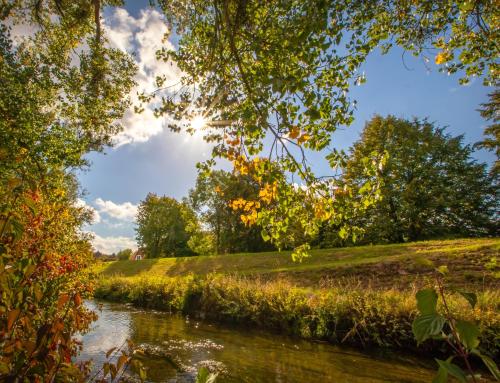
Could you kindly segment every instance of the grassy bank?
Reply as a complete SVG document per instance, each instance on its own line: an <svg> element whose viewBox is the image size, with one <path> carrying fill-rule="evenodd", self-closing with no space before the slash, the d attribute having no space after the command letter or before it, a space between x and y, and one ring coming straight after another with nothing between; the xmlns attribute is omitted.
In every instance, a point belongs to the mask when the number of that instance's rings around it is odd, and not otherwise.
<svg viewBox="0 0 500 383"><path fill-rule="evenodd" d="M311 256L300 263L293 262L288 252L273 252L214 256L149 259L138 261L107 262L98 266L96 271L106 277L117 275L128 277L144 275L174 277L183 276L189 273L199 276L203 276L211 273L255 277L268 281L285 279L293 285L316 288L345 283L356 283L364 287L369 286L375 288L411 287L417 280L425 280L430 274L429 270L415 260L424 258L433 260L437 265L446 264L450 270L450 284L464 286L473 286L477 288L500 288L500 269L491 264L492 257L500 258L500 238L468 239L418 242L406 244L352 247L348 248L313 250Z"/></svg>
<svg viewBox="0 0 500 383"><path fill-rule="evenodd" d="M292 262L288 254L267 253L226 255L222 256L115 262L99 265L96 270L100 275L95 297L114 301L129 302L139 306L165 310L179 311L208 319L261 327L297 336L362 347L375 346L406 349L411 351L441 353L442 343L427 342L417 350L410 325L416 314L415 292L421 286L432 283L430 271L415 259L431 259L437 264L447 264L451 272L446 285L464 287L477 293L480 300L472 312L464 299L454 295L450 299L450 305L457 317L476 321L481 327L483 349L497 357L500 351L500 293L498 287L498 268L492 260L500 254L500 239L469 239L448 241L432 241L398 245L374 246L313 251L312 257L299 264Z"/></svg>
<svg viewBox="0 0 500 383"><path fill-rule="evenodd" d="M113 301L130 302L137 306L166 310L180 311L186 314L195 314L207 319L256 326L302 337L352 345L360 347L379 346L417 351L411 328L411 324L416 313L414 291L358 289L347 286L316 290L296 287L287 282L276 281L270 282L231 276L209 275L203 278L191 276L184 277L110 277L102 279L96 292L96 297ZM498 292L486 291L479 294L479 301L474 312L469 309L465 300L457 297L450 298L451 309L459 317L479 322L483 334L481 341L485 350L497 356L499 351L500 317L497 313L500 297ZM426 343L418 352L432 351L439 353L438 344Z"/></svg>

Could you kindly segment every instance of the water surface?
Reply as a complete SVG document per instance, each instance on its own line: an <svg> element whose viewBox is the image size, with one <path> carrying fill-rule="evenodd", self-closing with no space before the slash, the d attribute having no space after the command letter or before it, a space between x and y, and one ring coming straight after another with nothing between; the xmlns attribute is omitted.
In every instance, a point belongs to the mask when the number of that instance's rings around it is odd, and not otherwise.
<svg viewBox="0 0 500 383"><path fill-rule="evenodd" d="M99 318L89 333L83 336L84 349L79 359L93 359L97 366L105 360L104 355L109 348L122 345L129 338L137 345L141 345L151 354L143 361L148 370L148 380L152 382L193 382L198 367L205 365L221 371L217 382L353 382L428 382L432 380L433 372L414 359L395 356L366 354L324 343L312 342L269 333L264 331L246 329L207 323L173 314L139 309L124 304L88 302L89 306L98 312Z"/></svg>

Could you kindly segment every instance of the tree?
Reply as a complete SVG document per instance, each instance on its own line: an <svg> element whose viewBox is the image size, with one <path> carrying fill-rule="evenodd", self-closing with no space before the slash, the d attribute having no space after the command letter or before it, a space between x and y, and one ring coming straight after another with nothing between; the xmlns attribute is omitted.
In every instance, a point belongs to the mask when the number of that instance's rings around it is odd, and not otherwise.
<svg viewBox="0 0 500 383"><path fill-rule="evenodd" d="M190 236L187 230L187 222L185 210L190 209L184 204L177 201L173 198L165 196L160 197L153 193L149 193L144 201L139 204L137 219L137 226L136 230L139 247L144 248L147 258L170 257L175 256L192 255L192 252L188 246L188 241Z"/></svg>
<svg viewBox="0 0 500 383"><path fill-rule="evenodd" d="M125 260L129 260L133 253L133 251L132 250L127 248L127 249L120 250L116 255L117 259L121 261Z"/></svg>
<svg viewBox="0 0 500 383"><path fill-rule="evenodd" d="M208 226L215 242L215 250L216 254L240 252L255 252L273 249L273 246L263 240L261 234L261 228L257 226L249 226L242 222L241 213L231 207L232 201L240 197L250 200L258 197L259 185L249 176L235 175L222 170L212 171L209 175L200 175L197 179L195 188L189 191L189 203L200 216L202 222Z"/></svg>
<svg viewBox="0 0 500 383"><path fill-rule="evenodd" d="M496 216L498 209L498 189L493 186L491 177L487 173L485 164L478 163L471 158L472 148L468 145L463 145L462 136L452 137L446 133L444 128L440 128L425 120L415 119L411 121L390 116L386 117L376 116L365 125L360 139L352 147L350 157L346 165L343 181L355 190L367 182L379 182L381 186L381 199L363 215L356 218L354 224L365 228L366 236L365 240L369 242L401 242L453 235L458 236L480 236L494 233ZM364 159L373 151L388 153L388 159L384 167L375 175L367 180L360 172Z"/></svg>
<svg viewBox="0 0 500 383"><path fill-rule="evenodd" d="M462 73L461 84L473 77L483 77L485 85L496 86L499 76L497 57L499 36L497 6L492 0L472 1L393 0L389 1L284 1L263 3L256 1L168 1L158 0L174 31L181 37L175 52L165 48L158 52L158 59L165 61L174 60L183 73L180 89L173 93L163 93L165 77L157 77L158 92L142 95L145 103L155 97L162 98L156 114L174 116L171 129L192 131L191 119L205 119L206 140L217 143L213 152L214 158L222 157L255 172L255 179L265 179L270 185L278 181L278 189L285 191L277 196L289 204L294 191L288 184L292 178L323 197L315 204L340 220L364 209L377 199L376 184L355 204L342 204L332 193L332 185L313 173L305 158L305 149L324 150L331 142L332 134L338 127L352 123L355 103L349 96L350 86L362 84L366 79L360 68L372 51L379 48L385 53L395 45L436 64L444 73ZM271 238L279 245L289 223L298 222L306 232L324 219L310 214L310 210L298 210L275 226L273 213L261 205L259 223L269 227ZM277 163L278 174L288 173L292 176L272 178L272 174L259 173L260 167L249 166L259 155ZM335 170L342 166L343 158L337 152L328 154L328 159ZM368 161L367 173L373 173L378 165L371 166L372 160L383 162L383 158L376 156ZM354 234L358 231L346 226L341 232ZM216 162L210 159L201 168L208 169Z"/></svg>
<svg viewBox="0 0 500 383"><path fill-rule="evenodd" d="M500 177L500 92L497 88L493 93L489 94L489 102L482 104L480 111L482 117L492 122L494 122L484 130L484 135L487 137L482 141L477 143L476 147L485 149L495 152L497 159L492 167L491 172L494 176Z"/></svg>
<svg viewBox="0 0 500 383"><path fill-rule="evenodd" d="M75 335L86 331L96 316L81 303L92 294L92 281L84 269L92 263L90 236L81 232L80 226L89 220L90 212L77 205L78 185L74 172L87 164L83 155L92 150L100 150L111 141L111 136L120 129L116 121L128 106L127 96L133 84L134 65L127 55L104 46L104 38L96 31L100 29L99 15L101 2L88 0L75 3L66 1L4 2L0 5L0 284L0 381L81 381L85 373L72 360L79 350L79 343ZM13 45L9 27L19 22L30 31Z"/></svg>

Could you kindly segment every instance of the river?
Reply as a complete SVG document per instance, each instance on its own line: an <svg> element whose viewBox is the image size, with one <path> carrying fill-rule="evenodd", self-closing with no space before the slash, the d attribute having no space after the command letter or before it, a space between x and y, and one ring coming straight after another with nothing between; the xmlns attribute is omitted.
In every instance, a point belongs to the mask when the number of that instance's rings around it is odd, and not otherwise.
<svg viewBox="0 0 500 383"><path fill-rule="evenodd" d="M432 380L433 372L416 359L394 355L366 354L324 343L312 342L270 333L265 331L213 324L173 314L135 308L129 305L101 302L87 302L99 314L99 318L93 325L91 331L82 337L83 350L78 360L92 359L97 367L105 360L105 352L112 347L120 346L128 339L154 353L145 359L144 363L148 370L148 382L194 382L197 369L206 364L221 371L216 382L349 382L355 383L360 382L428 382ZM160 355L172 355L170 359Z"/></svg>

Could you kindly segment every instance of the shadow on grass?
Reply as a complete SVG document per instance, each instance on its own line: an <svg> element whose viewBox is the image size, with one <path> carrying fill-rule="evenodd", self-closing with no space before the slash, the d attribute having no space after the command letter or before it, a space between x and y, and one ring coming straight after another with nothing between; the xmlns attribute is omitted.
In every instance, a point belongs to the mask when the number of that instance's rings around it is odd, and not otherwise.
<svg viewBox="0 0 500 383"><path fill-rule="evenodd" d="M103 267L103 274L110 275L115 275L119 274L125 276L133 276L142 273L146 272L152 269L155 264L159 261L159 258L154 258L137 261L119 261L111 262Z"/></svg>

